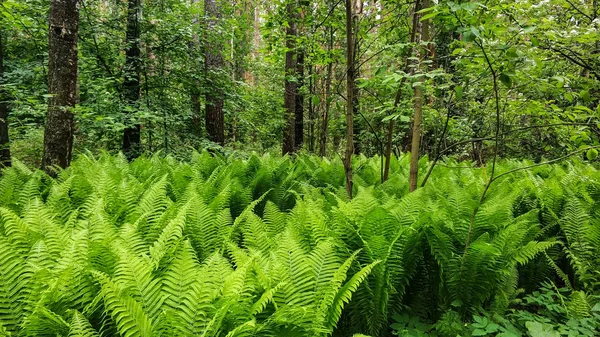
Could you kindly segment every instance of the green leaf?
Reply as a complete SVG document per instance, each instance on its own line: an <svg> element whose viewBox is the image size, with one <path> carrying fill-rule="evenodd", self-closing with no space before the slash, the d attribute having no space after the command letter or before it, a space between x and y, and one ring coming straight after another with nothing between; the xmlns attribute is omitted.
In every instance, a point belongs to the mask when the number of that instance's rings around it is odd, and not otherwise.
<svg viewBox="0 0 600 337"><path fill-rule="evenodd" d="M434 12L430 13L424 16L419 20L421 21L425 21L432 18L436 17L439 13L440 12Z"/></svg>
<svg viewBox="0 0 600 337"><path fill-rule="evenodd" d="M475 329L472 333L471 335L474 336L483 336L487 335L487 332L485 330L481 329Z"/></svg>
<svg viewBox="0 0 600 337"><path fill-rule="evenodd" d="M598 150L594 148L587 150L586 157L589 159L587 160L593 161L597 159L598 157Z"/></svg>
<svg viewBox="0 0 600 337"><path fill-rule="evenodd" d="M509 88L512 87L512 80L510 76L505 73L501 73L499 77L500 81L506 86Z"/></svg>
<svg viewBox="0 0 600 337"><path fill-rule="evenodd" d="M457 86L454 88L456 99L458 100L462 99L463 95L463 87L461 86Z"/></svg>

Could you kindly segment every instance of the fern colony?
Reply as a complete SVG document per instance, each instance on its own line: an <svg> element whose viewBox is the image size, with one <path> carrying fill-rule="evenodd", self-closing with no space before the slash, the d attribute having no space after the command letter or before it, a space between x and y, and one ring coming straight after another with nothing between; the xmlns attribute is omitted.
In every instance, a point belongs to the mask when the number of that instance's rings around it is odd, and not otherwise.
<svg viewBox="0 0 600 337"><path fill-rule="evenodd" d="M346 199L343 165L307 156L295 159L251 156L248 160L226 159L201 153L185 164L170 158L140 158L129 165L124 158L105 155L95 158L82 156L54 180L19 163L4 171L0 186L0 336L349 336L363 334L372 336L409 335L453 336L460 335L548 336L597 334L600 264L600 172L589 166L577 163L540 167L507 175L495 182L475 217L471 219L488 176L485 168L456 168L456 162L436 168L427 186L407 196L408 156L393 162L391 179L380 185L378 159L356 158L355 199ZM525 164L506 160L496 169L501 173Z"/></svg>

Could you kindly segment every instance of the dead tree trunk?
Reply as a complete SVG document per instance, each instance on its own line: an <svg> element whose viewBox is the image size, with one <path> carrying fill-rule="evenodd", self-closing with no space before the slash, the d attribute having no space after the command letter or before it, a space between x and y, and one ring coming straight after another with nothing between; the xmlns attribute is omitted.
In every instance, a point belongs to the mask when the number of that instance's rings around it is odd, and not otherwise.
<svg viewBox="0 0 600 337"><path fill-rule="evenodd" d="M78 72L78 56L77 52L79 15L78 0L50 0L49 33L48 91L51 96L49 100L44 137L44 149L41 168L51 175L56 175L55 166L65 168L70 165L72 154L74 131L73 109L78 101L78 90L77 86Z"/></svg>

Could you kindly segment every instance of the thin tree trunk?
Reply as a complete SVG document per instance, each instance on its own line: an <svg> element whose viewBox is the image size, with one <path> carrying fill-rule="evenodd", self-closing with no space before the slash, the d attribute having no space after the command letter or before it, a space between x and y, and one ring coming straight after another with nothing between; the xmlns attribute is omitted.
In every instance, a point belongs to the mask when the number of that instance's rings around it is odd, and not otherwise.
<svg viewBox="0 0 600 337"><path fill-rule="evenodd" d="M360 58L360 47L357 36L353 36L353 80L360 77L360 59L356 60L357 54ZM357 34L359 31L359 24L358 15L362 14L363 8L363 4L362 0L354 1L354 5L353 9L355 10L353 17L353 35ZM353 116L360 116L360 104L359 100L360 91L356 83L353 83L353 93L352 97L353 101ZM357 122L353 124L353 131L354 139L357 139L361 132L362 126L365 122L359 118ZM362 147L360 141L353 143L353 148L354 154L358 154L362 151Z"/></svg>
<svg viewBox="0 0 600 337"><path fill-rule="evenodd" d="M326 156L326 148L328 129L329 118L331 102L330 95L331 97L331 87L333 67L333 62L329 59L327 66L327 71L325 83L325 107L322 120L320 136L319 152L320 156ZM329 27L330 33L327 53L330 58L331 54L331 50L333 49L333 34L334 32L333 27Z"/></svg>
<svg viewBox="0 0 600 337"><path fill-rule="evenodd" d="M390 164L393 144L393 134L395 126L395 121L393 118L389 123L388 128L387 141L385 155L385 162L384 173L382 181L383 183L389 179ZM418 27L418 20L419 16L418 13L420 6L420 0L417 0L415 3L413 13L411 33L410 39L410 43L414 44L416 40L416 34ZM402 91L404 83L404 78L403 78L396 93L394 104L394 111L396 111L400 102ZM410 66L413 63L409 61L410 50L405 60L405 67L404 72L407 73L412 72Z"/></svg>
<svg viewBox="0 0 600 337"><path fill-rule="evenodd" d="M78 72L78 56L77 52L79 15L78 0L51 0L50 4L49 27L49 36L48 91L51 96L49 100L44 138L44 151L42 161L42 167L49 175L55 175L54 166L65 168L70 165L72 154L74 131L73 109L78 101L78 90L77 86Z"/></svg>
<svg viewBox="0 0 600 337"><path fill-rule="evenodd" d="M141 70L140 63L140 44L139 15L141 0L128 0L128 9L126 39L126 56L123 88L126 104L130 106L132 111L135 111L140 97L140 74ZM141 139L141 126L138 121L132 121L130 116L127 116L127 126L124 131L123 144L122 150L130 161L140 155L141 147L140 141ZM125 112L128 115L131 113Z"/></svg>
<svg viewBox="0 0 600 337"><path fill-rule="evenodd" d="M346 179L346 191L351 199L353 195L353 187L352 156L354 152L353 130L354 98L354 73L355 69L354 58L354 39L353 24L354 0L346 0L346 41L347 73L346 80L347 78L346 111L346 149L344 161L344 167Z"/></svg>
<svg viewBox="0 0 600 337"><path fill-rule="evenodd" d="M192 111L191 126L191 130L196 136L201 136L202 124L200 93L200 84L198 80L194 79L191 81L190 98ZM196 58L195 54L199 51L200 42L198 34L193 33L191 41L189 45L192 66L191 68L194 75L197 71L197 62L194 61ZM198 16L193 16L192 23L194 26L198 24L199 20ZM191 0L192 5L197 5L200 0Z"/></svg>
<svg viewBox="0 0 600 337"><path fill-rule="evenodd" d="M284 103L285 123L283 131L283 139L282 152L284 155L295 151L295 121L296 103L297 85L295 80L289 78L294 76L296 71L296 39L297 33L295 8L293 0L289 0L286 10L288 15L288 27L286 33L286 50L285 71L286 77L285 82Z"/></svg>
<svg viewBox="0 0 600 337"><path fill-rule="evenodd" d="M413 192L417 189L418 181L418 165L420 149L421 131L423 100L423 87L422 87L424 80L422 76L418 81L418 83L415 89L414 106L413 129L411 145L411 155L409 177L409 192ZM421 40L426 42L429 41L429 21L426 20L421 23ZM423 9L429 8L429 0L423 0ZM428 54L428 48L424 48L422 52L424 59Z"/></svg>
<svg viewBox="0 0 600 337"><path fill-rule="evenodd" d="M314 68L312 64L309 64L309 100L308 104L309 104L308 110L309 124L308 137L309 135L309 151L314 154L315 148L314 126L315 120L315 105L313 102L314 93L314 89L315 85L313 76L314 72Z"/></svg>
<svg viewBox="0 0 600 337"><path fill-rule="evenodd" d="M208 81L208 87L206 95L206 115L205 113L206 131L209 139L214 142L223 145L225 141L224 132L223 92L219 84L219 72L222 70L224 63L222 52L223 47L218 37L211 36L207 38L205 45L205 66L206 78ZM217 30L217 26L222 20L222 14L220 0L205 0L205 14L207 22L207 32L213 33Z"/></svg>
<svg viewBox="0 0 600 337"><path fill-rule="evenodd" d="M295 116L295 132L294 136L295 140L295 144L294 144L296 151L302 147L304 140L304 96L302 92L304 84L304 51L299 49L297 53L296 66L296 72L297 84L296 93Z"/></svg>
<svg viewBox="0 0 600 337"><path fill-rule="evenodd" d="M11 166L10 145L9 141L8 124L8 107L7 103L8 97L4 87L4 78L3 76L4 72L3 61L3 37L0 30L0 167L7 167ZM2 1L0 0L0 5Z"/></svg>

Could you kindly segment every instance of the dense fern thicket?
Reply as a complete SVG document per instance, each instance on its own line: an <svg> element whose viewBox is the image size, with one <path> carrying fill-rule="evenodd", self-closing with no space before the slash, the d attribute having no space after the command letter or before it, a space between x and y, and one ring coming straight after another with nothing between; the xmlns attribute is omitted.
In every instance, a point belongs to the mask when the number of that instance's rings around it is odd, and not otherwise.
<svg viewBox="0 0 600 337"><path fill-rule="evenodd" d="M82 156L55 179L17 163L0 178L0 336L351 336L358 333L372 336L409 335L454 336L458 335L548 336L597 334L600 286L600 172L587 164L573 163L536 167L506 175L494 183L473 219L489 170L450 162L436 168L426 187L407 195L408 156L393 161L391 178L384 184L379 184L379 159L355 158L355 199L347 199L342 165L313 157L229 159L202 153L185 163L162 157L140 158L130 164L122 157L103 155L97 158ZM504 160L496 169L500 173L519 168L528 163ZM423 170L430 164L422 160Z"/></svg>

